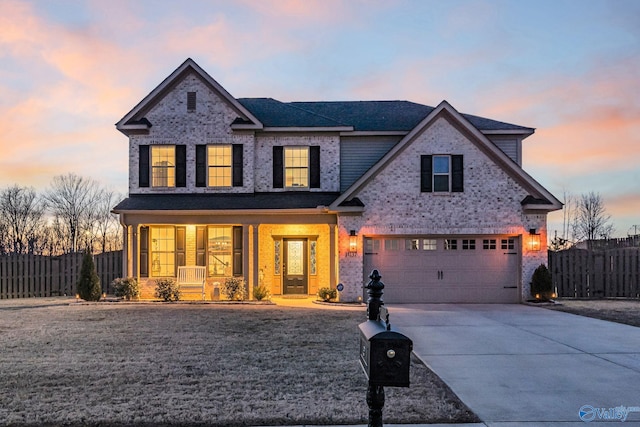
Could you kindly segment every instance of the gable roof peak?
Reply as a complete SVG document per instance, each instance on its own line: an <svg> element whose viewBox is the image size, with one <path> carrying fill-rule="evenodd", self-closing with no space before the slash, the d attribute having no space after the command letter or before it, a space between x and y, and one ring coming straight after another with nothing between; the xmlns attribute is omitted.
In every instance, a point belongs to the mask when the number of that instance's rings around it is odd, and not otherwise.
<svg viewBox="0 0 640 427"><path fill-rule="evenodd" d="M256 117L227 91L191 58L189 57L144 98L131 110L121 119L116 124L116 128L127 135L130 130L139 129L139 121L144 118L145 113L165 96L167 92L173 88L174 84L184 77L185 73L191 70L197 74L202 80L207 85L214 91L218 93L238 114L240 118L249 123L251 128L261 129L263 125Z"/></svg>

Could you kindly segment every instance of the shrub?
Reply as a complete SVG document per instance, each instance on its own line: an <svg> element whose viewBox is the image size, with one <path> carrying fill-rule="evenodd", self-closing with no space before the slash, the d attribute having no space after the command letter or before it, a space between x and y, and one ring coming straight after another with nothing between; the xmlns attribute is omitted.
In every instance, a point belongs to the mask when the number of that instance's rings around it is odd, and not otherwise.
<svg viewBox="0 0 640 427"><path fill-rule="evenodd" d="M174 279L170 278L162 278L156 280L155 296L159 298L166 302L169 301L178 301L180 297L180 292L179 288Z"/></svg>
<svg viewBox="0 0 640 427"><path fill-rule="evenodd" d="M246 299L246 293L245 282L243 279L235 277L232 277L225 279L220 288L221 293L229 300L236 301L242 301Z"/></svg>
<svg viewBox="0 0 640 427"><path fill-rule="evenodd" d="M139 297L140 293L139 283L136 278L132 277L126 278L117 278L113 280L112 285L114 289L114 292L117 297L123 297L128 300Z"/></svg>
<svg viewBox="0 0 640 427"><path fill-rule="evenodd" d="M333 299L337 298L337 293L336 289L332 289L328 287L319 288L318 295L323 301L328 302Z"/></svg>
<svg viewBox="0 0 640 427"><path fill-rule="evenodd" d="M96 272L92 256L89 252L83 256L83 260L80 274L80 278L77 284L78 293L81 298L86 301L99 301L101 297L101 289L100 280Z"/></svg>
<svg viewBox="0 0 640 427"><path fill-rule="evenodd" d="M271 297L270 292L267 287L263 285L260 285L256 287L255 286L253 294L255 299L259 301L265 300L267 300Z"/></svg>
<svg viewBox="0 0 640 427"><path fill-rule="evenodd" d="M533 274L531 284L531 295L535 298L540 300L547 301L553 297L553 292L552 279L551 274L548 269L543 263L538 267L537 267Z"/></svg>

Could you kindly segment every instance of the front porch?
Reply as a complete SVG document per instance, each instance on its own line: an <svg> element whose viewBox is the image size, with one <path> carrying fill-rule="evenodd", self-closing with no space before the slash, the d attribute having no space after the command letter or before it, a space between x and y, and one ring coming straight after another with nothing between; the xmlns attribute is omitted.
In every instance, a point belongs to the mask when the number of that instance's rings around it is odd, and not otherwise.
<svg viewBox="0 0 640 427"><path fill-rule="evenodd" d="M125 216L125 222L124 276L137 278L141 288L141 299L154 299L156 280L162 278L172 278L177 281L178 266L202 266L206 268L206 275L204 293L207 301L225 300L220 293L220 287L228 277L238 277L246 281L247 299L254 299L254 287L265 286L272 296L298 295L303 296L315 296L321 287L335 288L337 283L337 267L338 233L334 215L302 215L272 216L269 223L256 223L255 217L243 222L232 222L230 217L201 218L197 221L185 222L196 218L175 217L171 218L134 216L130 214ZM201 294L189 293L180 298L186 300L202 300ZM244 219L236 215L235 220Z"/></svg>

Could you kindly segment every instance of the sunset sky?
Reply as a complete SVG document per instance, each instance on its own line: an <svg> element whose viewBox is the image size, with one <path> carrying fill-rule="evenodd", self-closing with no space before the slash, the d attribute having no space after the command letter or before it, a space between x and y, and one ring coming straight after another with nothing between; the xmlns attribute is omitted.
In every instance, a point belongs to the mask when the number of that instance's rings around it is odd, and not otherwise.
<svg viewBox="0 0 640 427"><path fill-rule="evenodd" d="M113 125L187 58L191 57L235 97L272 97L282 101L347 100L408 100L433 106L445 99L461 112L536 128L535 134L524 141L523 168L559 198L594 191L601 194L618 236L625 236L633 225L640 225L640 1L628 0L392 1L331 0L137 1L0 0L0 189L13 184L45 190L54 176L71 172L94 179L123 194L127 192L128 141ZM549 232L561 231L562 213L550 214Z"/></svg>

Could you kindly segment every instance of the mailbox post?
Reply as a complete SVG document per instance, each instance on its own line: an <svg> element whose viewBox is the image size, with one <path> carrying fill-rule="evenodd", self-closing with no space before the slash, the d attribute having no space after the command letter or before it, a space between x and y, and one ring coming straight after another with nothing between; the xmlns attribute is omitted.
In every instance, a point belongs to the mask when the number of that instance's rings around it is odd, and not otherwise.
<svg viewBox="0 0 640 427"><path fill-rule="evenodd" d="M410 356L412 351L412 340L392 328L389 319L389 314L382 300L384 285L380 280L381 276L377 270L373 270L369 277L371 281L365 286L369 295L367 311L368 320L359 325L360 335L360 363L368 380L368 386L366 399L369 409L369 427L382 427L382 412L385 400L384 386L409 387Z"/></svg>

